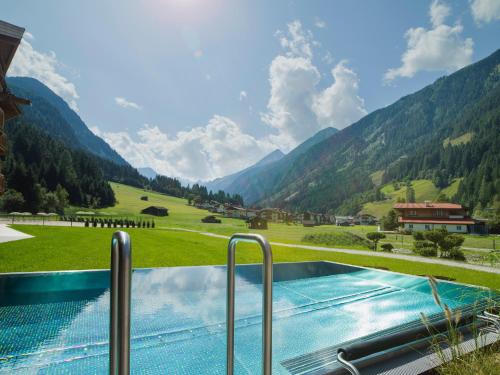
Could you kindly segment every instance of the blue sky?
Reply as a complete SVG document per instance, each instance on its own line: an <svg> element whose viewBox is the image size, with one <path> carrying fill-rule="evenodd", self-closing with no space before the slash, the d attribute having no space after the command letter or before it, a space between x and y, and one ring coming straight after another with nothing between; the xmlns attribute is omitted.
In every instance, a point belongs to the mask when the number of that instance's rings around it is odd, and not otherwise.
<svg viewBox="0 0 500 375"><path fill-rule="evenodd" d="M190 180L207 180L236 171L253 163L278 147L286 152L322 128L329 126L343 128L364 115L423 87L439 77L485 57L499 48L500 22L500 0L444 1L353 1L173 0L115 1L3 0L2 19L26 28L27 33L9 74L33 76L43 81L72 105L91 129L105 139L136 167L149 166L162 173Z"/></svg>

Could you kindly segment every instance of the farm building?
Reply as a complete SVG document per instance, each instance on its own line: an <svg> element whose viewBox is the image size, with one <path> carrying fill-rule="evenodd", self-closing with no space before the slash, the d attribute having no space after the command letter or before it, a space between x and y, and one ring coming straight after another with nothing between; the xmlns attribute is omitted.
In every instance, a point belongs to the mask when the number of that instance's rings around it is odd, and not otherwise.
<svg viewBox="0 0 500 375"><path fill-rule="evenodd" d="M375 225L376 223L376 217L370 214L361 212L354 218L354 224L359 225Z"/></svg>
<svg viewBox="0 0 500 375"><path fill-rule="evenodd" d="M149 206L141 211L142 214L147 214L157 216L168 216L168 209L164 207L160 206Z"/></svg>
<svg viewBox="0 0 500 375"><path fill-rule="evenodd" d="M247 222L249 229L259 229L264 230L268 229L268 224L266 219L256 216L255 217L248 219Z"/></svg>

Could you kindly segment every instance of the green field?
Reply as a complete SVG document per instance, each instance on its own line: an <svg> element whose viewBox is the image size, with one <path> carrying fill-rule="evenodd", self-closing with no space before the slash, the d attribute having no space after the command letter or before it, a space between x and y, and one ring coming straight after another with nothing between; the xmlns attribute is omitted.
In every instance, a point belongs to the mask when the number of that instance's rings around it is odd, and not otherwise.
<svg viewBox="0 0 500 375"><path fill-rule="evenodd" d="M204 236L197 233L177 230L184 229L229 235L239 232L249 232L244 220L222 218L222 224L211 224L201 223L201 219L210 213L188 205L186 200L112 183L118 202L115 206L98 212L120 216L153 219L151 215L141 215L139 211L150 205L166 206L169 210L169 217L155 218L156 229L125 229L132 237L134 249L134 267L222 264L226 262L227 239ZM32 239L0 244L0 272L107 268L109 264L109 246L111 235L115 229L101 228L78 228L14 225L16 229L34 235ZM329 260L364 266L386 268L394 271L420 275L430 274L448 277L462 282L500 288L500 277L496 275L450 267L374 257L274 246L275 261ZM273 242L348 248L365 250L369 248L363 241L355 240L347 232L364 238L368 232L377 231L375 226L340 227L332 226L305 227L298 225L269 223L269 230L258 231ZM389 234L384 241L393 243L397 247L411 247L412 237ZM237 260L244 263L261 261L259 251L240 251ZM472 247L491 247L491 239L467 236L465 245ZM307 235L313 235L314 241L303 239ZM149 201L144 201L139 198L147 194Z"/></svg>
<svg viewBox="0 0 500 375"><path fill-rule="evenodd" d="M109 268L110 258L110 238L115 229L101 228L78 228L13 225L14 228L33 235L35 238L0 244L0 272L15 272L90 269L102 269ZM194 233L189 233L160 229L127 229L132 238L133 254L133 266L137 268L150 267L193 265L226 264L227 239L213 238ZM385 268L393 271L417 275L431 275L448 277L460 282L500 289L500 275L443 266L376 257L368 257L346 254L273 246L274 262L317 260L326 260L363 266ZM243 244L237 254L237 263L252 263L261 262L261 253L255 246Z"/></svg>

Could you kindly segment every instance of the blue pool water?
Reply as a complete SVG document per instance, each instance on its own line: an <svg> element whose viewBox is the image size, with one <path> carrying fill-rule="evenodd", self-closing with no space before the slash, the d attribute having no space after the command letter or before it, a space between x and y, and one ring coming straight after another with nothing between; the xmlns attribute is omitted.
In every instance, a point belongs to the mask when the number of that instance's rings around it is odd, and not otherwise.
<svg viewBox="0 0 500 375"><path fill-rule="evenodd" d="M432 298L427 279L325 262L274 264L273 325L273 374L289 374L281 362L292 358L410 322L419 320L420 312L429 315L441 311ZM105 374L108 370L109 305L109 272L105 271L0 275L0 373L79 374ZM133 274L132 301L132 339L131 366L133 374L225 374L225 324L226 268L220 266L136 269ZM261 267L257 265L237 266L235 360L235 374L261 374ZM459 308L487 296L489 291L446 282L439 282L439 291L443 301L452 308Z"/></svg>

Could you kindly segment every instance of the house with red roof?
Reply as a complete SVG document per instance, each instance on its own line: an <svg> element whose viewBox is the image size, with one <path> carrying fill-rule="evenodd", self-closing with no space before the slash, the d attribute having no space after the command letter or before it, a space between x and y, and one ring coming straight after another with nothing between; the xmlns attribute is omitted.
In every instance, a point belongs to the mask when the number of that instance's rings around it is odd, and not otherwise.
<svg viewBox="0 0 500 375"><path fill-rule="evenodd" d="M394 205L394 208L399 215L398 221L402 229L410 231L424 231L442 228L452 233L467 233L470 226L475 224L474 220L468 216L467 209L458 204L448 203L433 203L428 200L423 203L398 203Z"/></svg>

